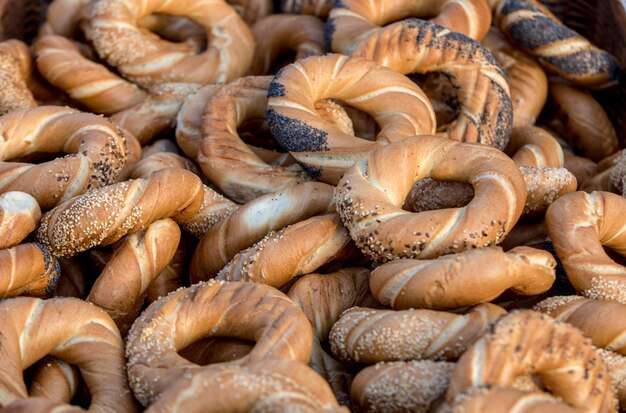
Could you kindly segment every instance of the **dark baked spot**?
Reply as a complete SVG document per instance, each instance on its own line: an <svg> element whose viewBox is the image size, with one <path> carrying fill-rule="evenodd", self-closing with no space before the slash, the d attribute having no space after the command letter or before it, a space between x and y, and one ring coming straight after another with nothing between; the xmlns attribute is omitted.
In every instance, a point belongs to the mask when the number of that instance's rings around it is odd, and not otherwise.
<svg viewBox="0 0 626 413"><path fill-rule="evenodd" d="M274 79L270 84L268 88L268 97L286 97L286 91L284 85L277 81L282 73L282 72L286 66L279 70Z"/></svg>
<svg viewBox="0 0 626 413"><path fill-rule="evenodd" d="M326 50L332 50L332 42L334 34L336 29L334 19L330 18L325 22L324 27L324 37Z"/></svg>
<svg viewBox="0 0 626 413"><path fill-rule="evenodd" d="M616 62L608 53L598 50L585 50L567 56L559 57L543 57L542 60L551 65L558 68L562 72L572 75L587 75L607 73L612 81L620 78L620 69Z"/></svg>
<svg viewBox="0 0 626 413"><path fill-rule="evenodd" d="M515 41L520 46L530 50L534 50L540 47L553 42L565 40L572 38L580 38L580 36L570 29L565 26L558 23L546 16L537 16L533 18L519 20L507 28L507 32Z"/></svg>
<svg viewBox="0 0 626 413"><path fill-rule="evenodd" d="M313 128L304 122L284 116L273 109L268 109L266 113L266 119L272 134L282 147L288 151L300 152L303 151L328 151L327 140L328 135L325 131Z"/></svg>

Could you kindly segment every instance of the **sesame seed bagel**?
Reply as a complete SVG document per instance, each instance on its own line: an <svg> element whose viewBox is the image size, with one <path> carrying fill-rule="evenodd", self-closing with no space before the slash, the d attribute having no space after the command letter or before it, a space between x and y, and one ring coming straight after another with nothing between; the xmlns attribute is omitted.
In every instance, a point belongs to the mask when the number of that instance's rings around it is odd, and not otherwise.
<svg viewBox="0 0 626 413"><path fill-rule="evenodd" d="M335 190L337 210L354 241L364 254L377 261L387 261L399 258L425 259L499 243L515 224L521 215L526 198L524 178L515 163L499 150L482 145L462 143L449 139L432 136L421 136L385 146L353 166L344 175ZM415 182L425 178L471 183L474 188L474 198L465 207L414 213L401 209L405 199Z"/></svg>

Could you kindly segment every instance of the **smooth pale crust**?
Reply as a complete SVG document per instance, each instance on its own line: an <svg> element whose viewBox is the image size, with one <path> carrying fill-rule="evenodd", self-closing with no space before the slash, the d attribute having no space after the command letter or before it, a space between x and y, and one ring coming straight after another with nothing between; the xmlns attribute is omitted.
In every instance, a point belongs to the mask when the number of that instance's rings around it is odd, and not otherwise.
<svg viewBox="0 0 626 413"><path fill-rule="evenodd" d="M323 55L326 50L324 36L324 24L318 17L307 15L274 14L257 21L251 28L252 33L256 39L257 45L250 72L254 75L265 75L270 74L270 70L280 56L290 52L295 52L294 61L312 55Z"/></svg>
<svg viewBox="0 0 626 413"><path fill-rule="evenodd" d="M517 376L536 374L553 394L583 412L616 412L615 396L611 386L611 380L604 363L587 338L577 329L569 324L558 322L546 315L531 310L513 311L497 321L490 332L474 343L460 358L455 367L446 396L448 402L468 388L484 385L510 387Z"/></svg>
<svg viewBox="0 0 626 413"><path fill-rule="evenodd" d="M396 309L423 308L438 310L447 310L461 308L491 301L509 289L519 294L528 295L536 295L547 291L552 285L555 279L556 261L550 253L528 247L517 247L505 253L500 247L487 247L441 257L434 260L396 260L379 266L373 271L369 282L372 293L382 304Z"/></svg>
<svg viewBox="0 0 626 413"><path fill-rule="evenodd" d="M606 192L597 192L587 193L579 191L565 195L549 207L545 218L549 234L557 254L564 267L570 281L578 293L589 298L610 300L626 304L626 267L612 260L604 250L604 246L621 255L626 257L626 216L623 212L626 208L626 200L618 195Z"/></svg>
<svg viewBox="0 0 626 413"><path fill-rule="evenodd" d="M327 25L330 37L330 44L333 51L339 53L350 55L361 41L369 37L378 35L387 28L389 24L408 18L430 19L431 22L479 41L487 34L492 20L492 14L485 0L432 0L420 1L376 0L372 1L356 0L342 0L331 11Z"/></svg>
<svg viewBox="0 0 626 413"><path fill-rule="evenodd" d="M332 327L329 338L333 355L339 360L345 362L356 362L364 364L372 364L383 361L395 361L420 359L443 360L455 360L475 341L488 331L492 323L506 311L497 305L489 304L482 304L473 308L464 315L428 310L406 310L400 311L354 307L344 312L341 317Z"/></svg>
<svg viewBox="0 0 626 413"><path fill-rule="evenodd" d="M337 214L333 213L328 215L315 216L284 228L279 231L270 233L260 241L251 247L238 253L217 275L215 279L227 281L242 281L266 284L280 289L295 277L313 272L325 264L356 256L357 252L353 245L348 232L343 226Z"/></svg>
<svg viewBox="0 0 626 413"><path fill-rule="evenodd" d="M518 220L522 212L526 198L524 178L513 161L497 149L482 145L462 143L449 139L432 136L420 136L383 147L353 166L344 174L335 191L338 212L356 244L369 257L378 261L387 261L400 258L427 259L442 255L496 244L501 241ZM414 183L425 177L437 180L466 182L473 186L475 195L471 202L462 208L437 210L418 213L411 213L401 208Z"/></svg>
<svg viewBox="0 0 626 413"><path fill-rule="evenodd" d="M334 0L280 0L280 10L284 13L305 14L314 15L320 18L324 18L328 17L331 10L334 6L335 2Z"/></svg>
<svg viewBox="0 0 626 413"><path fill-rule="evenodd" d="M311 179L299 164L295 164L285 167L267 164L243 142L237 131L238 127L248 120L263 119L267 102L268 86L272 80L272 76L251 76L238 79L225 86L209 99L204 109L202 119L202 140L197 160L205 175L227 196L239 203L245 203L265 194L281 191L297 183L304 182Z"/></svg>
<svg viewBox="0 0 626 413"><path fill-rule="evenodd" d="M510 387L490 387L485 386L470 388L457 396L443 405L439 411L441 413L529 413L541 412L562 413L576 413L581 411L572 407L560 400L545 393L521 391Z"/></svg>
<svg viewBox="0 0 626 413"><path fill-rule="evenodd" d="M42 209L49 209L60 203L89 190L112 184L119 176L127 160L127 142L119 128L105 118L64 107L43 106L35 108L15 111L0 117L0 135L4 137L0 142L0 184L0 192L17 191L26 192L34 197ZM66 153L71 155L34 165L9 161L25 157L35 153Z"/></svg>
<svg viewBox="0 0 626 413"><path fill-rule="evenodd" d="M295 185L281 192L261 196L241 207L209 229L202 238L193 255L190 270L190 279L192 283L212 278L241 251L252 246L263 239L269 233L317 215L328 213L334 211L335 207L333 200L333 186L316 182L307 182Z"/></svg>
<svg viewBox="0 0 626 413"><path fill-rule="evenodd" d="M50 400L66 403L70 403L71 399L77 394L80 377L77 367L71 365L51 357L45 357L37 363L34 369L31 382L29 386L29 397L43 397Z"/></svg>
<svg viewBox="0 0 626 413"><path fill-rule="evenodd" d="M25 295L40 297L52 296L61 273L58 261L44 246L38 243L24 243L11 248L0 249L0 297L4 298Z"/></svg>
<svg viewBox="0 0 626 413"><path fill-rule="evenodd" d="M351 396L360 411L371 413L409 412L418 413L428 413L437 401L444 396L455 363L441 361L437 362L428 360L412 360L414 361L382 362L365 368L358 373L352 383Z"/></svg>
<svg viewBox="0 0 626 413"><path fill-rule="evenodd" d="M268 358L307 362L311 353L312 329L302 310L280 291L263 284L235 282L225 283L212 280L206 283L195 284L191 287L179 290L154 302L137 319L129 332L127 343L128 375L135 397L145 406L151 404L165 391L187 375L204 369L182 358L177 351L204 337L228 337L256 341L251 353L229 364L242 366Z"/></svg>
<svg viewBox="0 0 626 413"><path fill-rule="evenodd" d="M37 227L42 216L40 208L36 200L30 195L26 193L17 191L10 191L0 195L0 250L14 246L18 244Z"/></svg>
<svg viewBox="0 0 626 413"><path fill-rule="evenodd" d="M222 83L244 75L248 71L253 55L255 44L252 34L247 26L232 7L222 0L179 0L175 2L160 0L148 0L139 4L132 0L97 0L88 5L82 27L86 36L93 44L100 57L119 70L123 76L144 87L149 87L163 82ZM142 18L153 13L159 13L187 17L205 28L208 44L206 51L197 54L186 45L175 44L164 40L137 25Z"/></svg>
<svg viewBox="0 0 626 413"><path fill-rule="evenodd" d="M290 411L306 413L348 413L349 409L339 406L326 382L305 364L288 360L275 360L265 359L244 366L234 365L219 367L207 367L179 380L145 411L149 413L179 413L271 412ZM219 388L221 391L206 391Z"/></svg>
<svg viewBox="0 0 626 413"><path fill-rule="evenodd" d="M547 71L558 75L573 83L587 87L606 87L616 84L619 79L621 71L617 62L610 54L594 46L586 39L574 31L568 28L545 7L535 0L505 0L500 2L496 12L497 26L518 46L535 56Z"/></svg>
<svg viewBox="0 0 626 413"><path fill-rule="evenodd" d="M0 339L0 406L4 407L13 401L29 396L23 380L22 370L48 355L78 367L91 395L91 409L99 411L136 412L136 406L127 384L124 354L124 344L114 323L104 311L83 301L72 298L53 298L45 301L34 298L18 297L0 302L0 318L3 324Z"/></svg>
<svg viewBox="0 0 626 413"><path fill-rule="evenodd" d="M0 43L0 89L2 93L0 97L0 116L12 111L28 109L38 105L28 87L27 82L32 70L32 66L31 59L27 45L21 41L16 39L11 39Z"/></svg>
<svg viewBox="0 0 626 413"><path fill-rule="evenodd" d="M513 128L529 126L534 125L547 99L548 93L548 79L543 69L535 59L514 46L504 39L503 34L497 28L492 27L482 43L494 56L505 72L510 88L513 111Z"/></svg>
<svg viewBox="0 0 626 413"><path fill-rule="evenodd" d="M581 330L586 336L590 338L595 346L607 349L626 356L626 304L602 300L595 300L577 296L558 296L549 298L535 305L533 309L547 314L555 319L572 325Z"/></svg>
<svg viewBox="0 0 626 413"><path fill-rule="evenodd" d="M415 135L435 133L436 121L434 112L427 97L417 85L405 76L369 60L336 54L329 54L324 56L312 56L288 65L277 74L269 88L266 118L273 136L285 148L309 171L325 182L336 184L345 170L383 144L402 140ZM326 99L337 99L372 116L381 129L374 141L360 139L342 130L333 122L328 122L316 110L316 103Z"/></svg>
<svg viewBox="0 0 626 413"><path fill-rule="evenodd" d="M525 126L523 127L514 127L508 144L504 152L508 155L520 166L532 167L537 166L547 166L555 168L563 168L565 160L564 152L559 143L551 134L543 129L532 126Z"/></svg>
<svg viewBox="0 0 626 413"><path fill-rule="evenodd" d="M119 183L95 190L67 201L45 214L36 235L36 239L47 247L57 257L68 257L97 246L110 245L126 235L140 231L153 222L170 217L176 221L184 221L196 216L202 204L204 195L203 186L199 178L191 172L177 168L169 168L155 172L147 179L138 179Z"/></svg>
<svg viewBox="0 0 626 413"><path fill-rule="evenodd" d="M81 54L77 45L67 38L56 35L45 35L35 40L34 47L37 67L42 76L51 84L67 93L71 98L80 103L95 113L112 114L129 108L146 99L147 93L136 85L120 77L109 70L106 66L93 62Z"/></svg>
<svg viewBox="0 0 626 413"><path fill-rule="evenodd" d="M585 156L597 162L617 151L618 147L618 141L616 132L607 114L595 98L589 93L560 81L550 80L550 98L557 108L557 117L563 122L564 130L564 138L575 147L582 151Z"/></svg>
<svg viewBox="0 0 626 413"><path fill-rule="evenodd" d="M486 48L474 40L468 37L427 21L416 19L405 19L366 39L357 46L351 55L373 60L402 74L440 72L445 74L457 92L456 98L459 108L459 115L449 125L438 125L441 134L458 141L482 143L503 150L507 145L513 122L513 110L509 88L504 71Z"/></svg>
<svg viewBox="0 0 626 413"><path fill-rule="evenodd" d="M114 246L113 254L96 280L86 300L104 309L116 323L121 333L126 333L139 313L145 297L147 287L165 268L172 259L180 241L181 233L177 224L169 218L151 223L146 229L126 236Z"/></svg>

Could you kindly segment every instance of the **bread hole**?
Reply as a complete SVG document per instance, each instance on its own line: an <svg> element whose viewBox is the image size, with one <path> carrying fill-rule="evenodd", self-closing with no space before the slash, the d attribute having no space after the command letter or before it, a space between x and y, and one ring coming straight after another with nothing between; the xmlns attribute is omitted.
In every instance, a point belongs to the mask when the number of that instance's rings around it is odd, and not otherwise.
<svg viewBox="0 0 626 413"><path fill-rule="evenodd" d="M159 13L155 13L145 17L139 21L139 26L155 34L164 40L174 43L186 43L193 46L198 54L205 51L208 43L205 29L202 26L191 19L183 16L176 16Z"/></svg>
<svg viewBox="0 0 626 413"><path fill-rule="evenodd" d="M421 212L449 208L458 208L466 206L474 198L474 191L472 186L468 183L453 181L439 181L428 178L425 178L415 183L406 198L403 205L403 209L412 212Z"/></svg>
<svg viewBox="0 0 626 413"><path fill-rule="evenodd" d="M437 131L444 132L449 124L459 116L461 106L458 100L457 92L458 87L453 84L450 76L442 72L431 72L424 74L412 74L406 75L422 89L429 99L434 110L438 126Z"/></svg>
<svg viewBox="0 0 626 413"><path fill-rule="evenodd" d="M255 344L253 341L233 338L219 337L207 337L194 342L178 352L180 356L193 363L203 366L213 364L233 361L241 358L245 356L251 351Z"/></svg>
<svg viewBox="0 0 626 413"><path fill-rule="evenodd" d="M316 102L315 107L318 114L327 122L332 124L344 133L358 137L370 141L375 141L377 136L380 131L380 127L372 116L337 99L326 99Z"/></svg>

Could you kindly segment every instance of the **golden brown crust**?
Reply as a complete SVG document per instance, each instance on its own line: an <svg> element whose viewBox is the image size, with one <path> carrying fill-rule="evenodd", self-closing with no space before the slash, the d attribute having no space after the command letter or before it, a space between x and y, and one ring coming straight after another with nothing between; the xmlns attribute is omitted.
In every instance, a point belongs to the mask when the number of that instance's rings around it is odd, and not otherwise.
<svg viewBox="0 0 626 413"><path fill-rule="evenodd" d="M31 58L28 50L28 46L19 40L12 39L0 43L0 89L2 92L0 99L0 116L15 110L22 110L38 106L26 83L31 71Z"/></svg>
<svg viewBox="0 0 626 413"><path fill-rule="evenodd" d="M0 297L12 297L22 295L41 297L52 296L61 272L57 259L42 245L38 243L24 243L11 248L0 250L0 290Z"/></svg>
<svg viewBox="0 0 626 413"><path fill-rule="evenodd" d="M41 210L36 200L31 196L23 192L13 191L0 194L0 250L14 246L18 244L37 227L41 218Z"/></svg>
<svg viewBox="0 0 626 413"><path fill-rule="evenodd" d="M563 150L557 140L548 132L540 128L532 126L525 126L523 127L514 127L508 144L504 152L508 155L520 166L532 167L537 166L547 166L555 168L563 168L565 160Z"/></svg>
<svg viewBox="0 0 626 413"><path fill-rule="evenodd" d="M146 290L146 296L145 300L147 304L150 304L158 299L179 288L185 286L187 275L187 268L189 259L191 255L191 243L188 237L182 236L173 257L167 265L152 281L148 286Z"/></svg>
<svg viewBox="0 0 626 413"><path fill-rule="evenodd" d="M252 25L257 21L273 13L274 11L274 5L272 0L228 0L228 2L237 12L248 25Z"/></svg>
<svg viewBox="0 0 626 413"><path fill-rule="evenodd" d="M510 387L516 377L521 375L536 374L552 393L583 412L616 412L615 398L606 366L589 341L574 327L564 323L557 322L545 315L533 311L525 310L509 313L498 320L490 333L484 336L471 346L461 357L455 367L446 396L449 401L463 391L471 387L486 385Z"/></svg>
<svg viewBox="0 0 626 413"><path fill-rule="evenodd" d="M374 152L367 158L356 164L345 173L335 191L338 212L356 243L367 256L378 261L386 261L398 258L432 258L445 254L496 244L509 232L521 215L526 197L524 179L513 161L497 149L481 145L462 143L453 140L431 136L420 136L401 142L390 144ZM415 181L428 177L438 180L469 182L474 188L475 196L467 206L460 208L411 213L400 208Z"/></svg>
<svg viewBox="0 0 626 413"><path fill-rule="evenodd" d="M51 357L45 357L37 363L34 369L33 377L29 386L29 397L43 397L50 400L69 403L77 392L80 378L78 370L76 367Z"/></svg>

